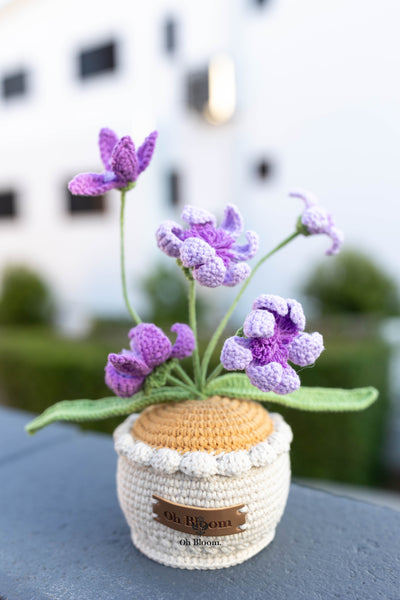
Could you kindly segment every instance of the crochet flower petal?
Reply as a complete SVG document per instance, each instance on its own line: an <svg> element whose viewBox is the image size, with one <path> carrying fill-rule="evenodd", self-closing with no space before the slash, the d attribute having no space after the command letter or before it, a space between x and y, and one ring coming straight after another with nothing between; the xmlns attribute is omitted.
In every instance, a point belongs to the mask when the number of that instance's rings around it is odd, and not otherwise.
<svg viewBox="0 0 400 600"><path fill-rule="evenodd" d="M145 362L135 355L133 352L124 350L119 354L112 353L108 355L108 360L118 372L118 373L131 376L145 376L151 372L151 370L145 363Z"/></svg>
<svg viewBox="0 0 400 600"><path fill-rule="evenodd" d="M273 391L278 394L283 395L290 393L300 388L300 381L299 377L292 367L288 366L283 369L282 377L280 382L277 386L273 388Z"/></svg>
<svg viewBox="0 0 400 600"><path fill-rule="evenodd" d="M259 366L254 361L246 368L246 372L252 384L259 389L266 392L273 390L278 385L281 380L284 369L278 362L271 362L265 365Z"/></svg>
<svg viewBox="0 0 400 600"><path fill-rule="evenodd" d="M164 362L170 357L172 348L171 343L167 337L160 328L151 323L141 323L129 331L129 335L132 350L140 355L148 367L153 368Z"/></svg>
<svg viewBox="0 0 400 600"><path fill-rule="evenodd" d="M301 219L303 225L305 225L310 234L319 234L328 233L330 226L330 216L324 208L319 206L313 206L303 211Z"/></svg>
<svg viewBox="0 0 400 600"><path fill-rule="evenodd" d="M344 238L342 231L336 228L334 224L332 215L323 207L318 205L319 203L315 195L309 192L298 191L296 192L291 192L290 196L301 198L305 202L306 208L301 217L301 222L306 228L309 234L326 234L332 239L332 247L326 251L326 255L334 255L339 252Z"/></svg>
<svg viewBox="0 0 400 600"><path fill-rule="evenodd" d="M158 131L154 131L147 136L143 144L139 148L137 152L138 164L138 175L146 169L150 163L154 152L156 141L158 135Z"/></svg>
<svg viewBox="0 0 400 600"><path fill-rule="evenodd" d="M316 196L311 192L303 190L294 190L290 192L289 191L289 196L299 198L304 201L306 208L309 208L318 204L319 204L319 202Z"/></svg>
<svg viewBox="0 0 400 600"><path fill-rule="evenodd" d="M252 360L252 354L249 348L249 341L246 339L238 336L234 336L225 340L221 353L220 359L225 369L232 371L233 370L243 370L249 365Z"/></svg>
<svg viewBox="0 0 400 600"><path fill-rule="evenodd" d="M326 251L326 255L334 255L338 254L343 243L344 239L344 235L342 231L334 226L333 225L330 229L328 234L332 241L333 242L331 248Z"/></svg>
<svg viewBox="0 0 400 600"><path fill-rule="evenodd" d="M236 244L232 247L232 251L233 255L236 260L241 261L248 260L254 257L259 247L259 237L257 233L253 231L248 231L245 235L247 240L247 244L242 245Z"/></svg>
<svg viewBox="0 0 400 600"><path fill-rule="evenodd" d="M101 159L106 170L111 170L111 160L112 152L114 148L118 141L118 137L115 132L108 128L101 128L99 135L99 147Z"/></svg>
<svg viewBox="0 0 400 600"><path fill-rule="evenodd" d="M286 300L289 310L289 315L292 322L296 327L299 331L303 331L305 327L306 321L302 306L299 302L294 299L288 299Z"/></svg>
<svg viewBox="0 0 400 600"><path fill-rule="evenodd" d="M231 287L235 286L245 280L249 276L251 272L251 268L247 263L243 262L237 263L232 263L228 266L223 283L223 285Z"/></svg>
<svg viewBox="0 0 400 600"><path fill-rule="evenodd" d="M271 311L281 316L285 316L288 312L288 306L286 300L279 296L275 295L268 294L264 294L257 297L254 301L252 307L254 309L263 309Z"/></svg>
<svg viewBox="0 0 400 600"><path fill-rule="evenodd" d="M145 377L131 377L118 373L111 363L108 363L105 368L105 381L107 386L118 396L124 398L130 397L138 391L143 384Z"/></svg>
<svg viewBox="0 0 400 600"><path fill-rule="evenodd" d="M203 209L198 208L187 204L184 208L181 216L182 220L189 224L190 226L197 225L201 225L209 223L215 226L216 224L216 218L209 212Z"/></svg>
<svg viewBox="0 0 400 600"><path fill-rule="evenodd" d="M260 337L269 338L274 334L275 326L275 319L273 313L263 310L254 310L248 314L245 320L243 328L244 334L249 338L262 338Z"/></svg>
<svg viewBox="0 0 400 600"><path fill-rule="evenodd" d="M205 263L215 257L216 253L214 248L209 245L206 241L200 238L190 237L184 241L180 249L180 257L182 262L185 267L194 267Z"/></svg>
<svg viewBox="0 0 400 600"><path fill-rule="evenodd" d="M305 366L313 364L324 350L322 335L317 332L312 333L303 333L299 335L292 341L290 345L288 359L292 362L300 366Z"/></svg>
<svg viewBox="0 0 400 600"><path fill-rule="evenodd" d="M137 158L134 144L130 136L123 136L113 149L111 161L111 168L114 173L121 184L120 187L124 187L129 183L135 181L138 175L138 160Z"/></svg>
<svg viewBox="0 0 400 600"><path fill-rule="evenodd" d="M73 178L68 184L68 188L72 194L76 195L91 196L95 196L100 195L116 187L115 177L106 177L107 173L102 174L88 173L82 173Z"/></svg>
<svg viewBox="0 0 400 600"><path fill-rule="evenodd" d="M181 227L174 221L169 220L162 223L156 231L156 238L158 247L166 254L171 257L178 258L180 257L180 250L183 243L181 239L179 239L178 234L183 232L182 231Z"/></svg>
<svg viewBox="0 0 400 600"><path fill-rule="evenodd" d="M231 235L235 238L241 234L243 230L243 220L241 215L237 207L233 205L227 205L224 212L224 216L222 221L219 227L225 230Z"/></svg>
<svg viewBox="0 0 400 600"><path fill-rule="evenodd" d="M171 327L171 331L177 333L177 337L175 343L172 348L171 357L174 358L182 359L191 355L196 346L196 341L192 329L186 324L176 323Z"/></svg>
<svg viewBox="0 0 400 600"><path fill-rule="evenodd" d="M225 278L226 270L223 260L220 257L216 256L204 264L198 267L193 268L192 274L194 278L198 281L200 285L207 287L213 288L218 286L222 284Z"/></svg>

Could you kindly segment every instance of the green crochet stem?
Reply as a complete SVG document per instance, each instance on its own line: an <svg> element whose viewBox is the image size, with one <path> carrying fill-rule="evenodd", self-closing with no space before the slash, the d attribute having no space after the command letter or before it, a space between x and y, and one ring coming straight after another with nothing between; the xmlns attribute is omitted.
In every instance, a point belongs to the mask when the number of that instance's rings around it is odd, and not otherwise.
<svg viewBox="0 0 400 600"><path fill-rule="evenodd" d="M193 385L194 384L190 385L184 383L179 379L175 377L172 375L168 375L167 380L175 385L180 388L187 391L195 397L197 397L201 395L198 391Z"/></svg>
<svg viewBox="0 0 400 600"><path fill-rule="evenodd" d="M224 365L223 367L222 363L219 363L214 369L211 373L207 379L206 384L208 384L209 383L220 375L224 369Z"/></svg>
<svg viewBox="0 0 400 600"><path fill-rule="evenodd" d="M193 361L194 376L196 387L201 394L201 384L200 361L199 355L198 342L197 328L196 307L196 294L195 281L192 279L189 283L189 324L195 337L196 345L192 355Z"/></svg>
<svg viewBox="0 0 400 600"><path fill-rule="evenodd" d="M204 396L221 395L233 398L253 400L269 404L279 404L287 407L309 411L317 411L334 412L363 410L372 404L378 397L378 391L372 387L359 388L350 390L323 388L311 388L303 387L293 393L285 395L278 395L271 392L265 393L252 386L246 375L236 373L225 375L208 384L204 391ZM25 429L29 434L33 434L42 428L56 421L67 421L80 422L104 419L116 416L122 416L141 411L148 406L155 404L170 402L178 402L193 398L192 388L184 389L172 386L157 388L147 395L143 392L139 392L131 398L125 399L117 397L109 397L98 400L80 400L62 401L50 407L28 424Z"/></svg>
<svg viewBox="0 0 400 600"><path fill-rule="evenodd" d="M137 325L143 321L141 319L131 304L128 296L126 280L125 263L124 240L124 226L125 208L126 192L134 186L132 183L129 187L121 190L120 220L120 250L121 272L121 278L123 295L127 309L132 318Z"/></svg>
<svg viewBox="0 0 400 600"><path fill-rule="evenodd" d="M205 382L207 374L208 365L214 350L230 318L242 296L247 288L256 272L266 260L297 237L301 232L297 230L285 239L272 250L261 258L255 266L236 297L225 315L219 324L205 351L201 366L201 380L203 386Z"/></svg>
<svg viewBox="0 0 400 600"><path fill-rule="evenodd" d="M176 373L180 375L180 376L184 383L185 381L189 386L193 386L194 382L184 370L181 365L178 363L174 365L174 369Z"/></svg>

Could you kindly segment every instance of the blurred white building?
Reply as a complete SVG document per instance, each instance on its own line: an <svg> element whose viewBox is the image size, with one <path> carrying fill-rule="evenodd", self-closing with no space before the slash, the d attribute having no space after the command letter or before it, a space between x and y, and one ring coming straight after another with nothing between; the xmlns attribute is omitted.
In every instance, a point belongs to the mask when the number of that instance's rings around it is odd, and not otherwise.
<svg viewBox="0 0 400 600"><path fill-rule="evenodd" d="M182 204L191 203L221 212L223 204L234 201L243 211L247 227L257 229L262 236L262 248L265 252L291 232L302 207L298 201L286 197L289 188L310 188L332 210L350 245L367 250L397 276L400 173L398 165L400 144L399 23L400 6L390 0L367 4L362 0L253 0L185 2L181 0L155 0L147 2L120 0L99 4L85 1L17 0L0 5L0 266L13 262L29 264L45 274L63 300L68 315L122 311L118 255L118 194L112 191L105 199L88 202L70 199L65 184L76 172L102 170L97 148L97 134L102 125L115 129L119 135L131 134L137 144L156 126L160 134L154 162L129 195L126 230L128 273L137 275L137 283L158 255L153 232L162 218L178 218ZM301 238L266 265L252 284L245 302L260 291L293 296L312 265L321 260L329 240ZM140 302L139 283L132 292Z"/></svg>

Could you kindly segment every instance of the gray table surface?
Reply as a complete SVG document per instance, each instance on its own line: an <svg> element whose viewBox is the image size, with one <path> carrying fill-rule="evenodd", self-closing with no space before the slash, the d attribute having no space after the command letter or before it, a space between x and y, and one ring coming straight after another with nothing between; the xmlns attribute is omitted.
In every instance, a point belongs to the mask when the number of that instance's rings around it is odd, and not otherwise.
<svg viewBox="0 0 400 600"><path fill-rule="evenodd" d="M293 485L286 510L273 543L257 555L241 565L216 571L187 571L165 567L148 559L132 546L128 529L118 504L115 487L116 457L110 437L92 433L83 433L70 425L55 425L31 438L24 433L23 427L31 415L0 407L0 600L124 600L237 599L254 600L279 599L400 600L400 513L391 510Z"/></svg>

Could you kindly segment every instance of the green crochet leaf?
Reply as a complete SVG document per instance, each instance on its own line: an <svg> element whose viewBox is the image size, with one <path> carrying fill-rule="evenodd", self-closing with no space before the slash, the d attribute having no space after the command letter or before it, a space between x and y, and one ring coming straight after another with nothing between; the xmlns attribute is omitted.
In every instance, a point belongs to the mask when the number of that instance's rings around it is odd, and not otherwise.
<svg viewBox="0 0 400 600"><path fill-rule="evenodd" d="M104 419L115 416L122 416L141 411L148 406L154 404L185 400L193 397L193 394L180 388L169 386L171 387L159 388L148 395L141 391L136 394L131 398L108 397L96 400L67 400L59 402L48 408L40 415L27 424L25 429L29 434L33 434L42 428L56 421L64 421L79 422Z"/></svg>
<svg viewBox="0 0 400 600"><path fill-rule="evenodd" d="M372 387L358 388L350 390L326 388L311 388L303 387L299 390L284 396L275 394L271 392L263 393L251 384L246 375L238 373L222 375L208 384L203 392L208 396L221 395L234 398L249 399L269 403L274 403L297 409L312 411L330 411L334 412L362 410L372 404L378 398L378 391ZM25 430L32 435L42 428L56 421L66 421L79 422L104 419L115 416L122 416L140 411L153 404L187 400L193 398L193 393L178 387L167 386L153 390L148 394L142 391L127 399L116 397L109 397L97 400L67 400L56 403L26 425Z"/></svg>
<svg viewBox="0 0 400 600"><path fill-rule="evenodd" d="M309 387L302 387L298 390L286 395L279 395L272 392L263 392L252 385L245 374L235 373L221 376L208 384L205 391L208 395L220 395L234 398L255 400L260 402L275 403L292 408L310 411L325 411L329 412L354 411L365 409L373 403L378 397L378 391L372 387L350 389Z"/></svg>
<svg viewBox="0 0 400 600"><path fill-rule="evenodd" d="M146 396L150 395L152 391L161 387L165 386L168 376L178 363L179 361L176 359L172 359L163 363L159 366L154 369L152 373L148 376L146 378L144 386L144 391Z"/></svg>

